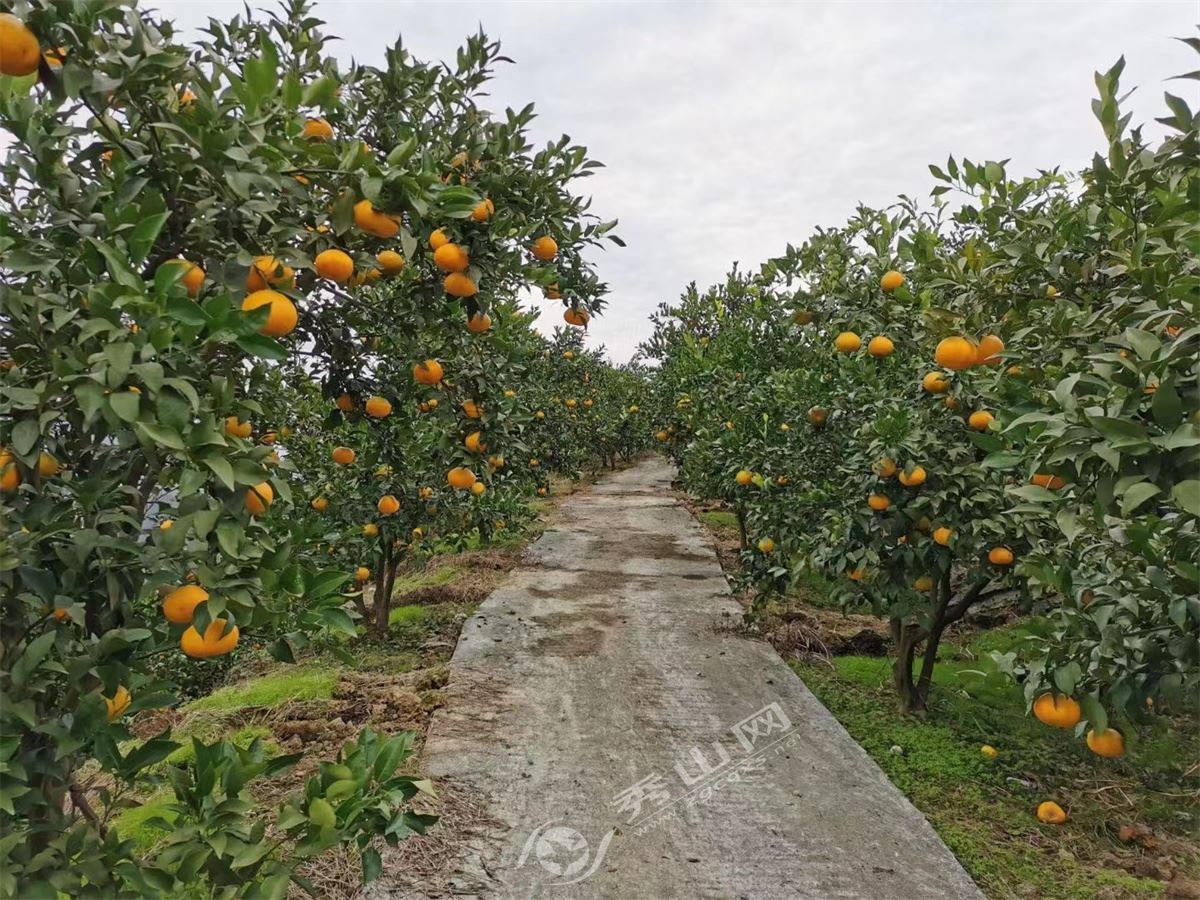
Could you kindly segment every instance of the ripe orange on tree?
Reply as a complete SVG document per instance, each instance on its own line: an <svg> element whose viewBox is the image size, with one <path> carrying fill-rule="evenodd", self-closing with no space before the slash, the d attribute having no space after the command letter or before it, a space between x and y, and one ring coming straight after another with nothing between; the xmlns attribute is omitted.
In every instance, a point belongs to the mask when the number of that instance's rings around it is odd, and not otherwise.
<svg viewBox="0 0 1200 900"><path fill-rule="evenodd" d="M260 291L270 287L281 287L285 289L290 289L294 287L295 271L274 256L264 255L255 258L247 276L246 288L248 292Z"/></svg>
<svg viewBox="0 0 1200 900"><path fill-rule="evenodd" d="M228 416L225 421L225 425L224 429L227 435L246 439L250 437L252 432L252 424L248 421L243 422L239 420L237 416Z"/></svg>
<svg viewBox="0 0 1200 900"><path fill-rule="evenodd" d="M875 336L868 344L868 350L869 354L877 358L884 358L890 355L894 352L894 344L887 336Z"/></svg>
<svg viewBox="0 0 1200 900"><path fill-rule="evenodd" d="M535 240L531 249L533 255L538 259L542 261L549 261L555 258L558 251L558 246L556 241L551 237L547 235L543 235Z"/></svg>
<svg viewBox="0 0 1200 900"><path fill-rule="evenodd" d="M993 420L994 422L994 416L989 412L984 410L972 412L968 419L968 426L973 429L979 431L986 431Z"/></svg>
<svg viewBox="0 0 1200 900"><path fill-rule="evenodd" d="M1110 727L1098 734L1093 730L1089 730L1086 737L1087 746L1096 754L1107 758L1118 758L1124 754L1124 743L1122 733Z"/></svg>
<svg viewBox="0 0 1200 900"><path fill-rule="evenodd" d="M1000 354L1006 349L1003 342L997 335L989 334L981 338L978 346L975 364L980 365L995 365L1001 362Z"/></svg>
<svg viewBox="0 0 1200 900"><path fill-rule="evenodd" d="M903 274L895 270L889 270L880 278L880 285L881 289L887 292L892 292L904 283L905 279Z"/></svg>
<svg viewBox="0 0 1200 900"><path fill-rule="evenodd" d="M468 330L473 333L484 333L491 329L492 321L490 316L485 313L477 312L467 320L467 326Z"/></svg>
<svg viewBox="0 0 1200 900"><path fill-rule="evenodd" d="M992 548L988 554L988 561L994 565L1001 566L1007 566L1012 564L1015 558L1013 552L1006 547L1000 546Z"/></svg>
<svg viewBox="0 0 1200 900"><path fill-rule="evenodd" d="M868 497L868 506L873 510L877 512L881 512L886 510L890 507L891 503L890 499L883 495L873 494Z"/></svg>
<svg viewBox="0 0 1200 900"><path fill-rule="evenodd" d="M1049 490L1057 490L1062 488L1066 484L1065 479L1057 475L1042 473L1038 473L1031 476L1031 483Z"/></svg>
<svg viewBox="0 0 1200 900"><path fill-rule="evenodd" d="M209 599L209 593L198 585L183 585L168 593L163 602L162 608L164 616L171 624L190 624L194 617L196 607Z"/></svg>
<svg viewBox="0 0 1200 900"><path fill-rule="evenodd" d="M399 216L389 214L376 209L369 200L364 199L356 203L353 208L353 216L356 227L370 235L385 239L394 238L400 231L400 221Z"/></svg>
<svg viewBox="0 0 1200 900"><path fill-rule="evenodd" d="M331 451L331 458L337 465L349 465L353 463L356 457L355 451L348 447L340 446Z"/></svg>
<svg viewBox="0 0 1200 900"><path fill-rule="evenodd" d="M329 502L327 498L321 496L313 499L310 504L315 511L322 512L328 507Z"/></svg>
<svg viewBox="0 0 1200 900"><path fill-rule="evenodd" d="M282 337L290 333L295 327L298 321L298 313L290 299L283 294L269 289L264 289L248 294L242 302L242 311L249 312L265 305L269 307L267 320L259 330L262 334L272 337Z"/></svg>
<svg viewBox="0 0 1200 900"><path fill-rule="evenodd" d="M482 405L472 399L462 401L461 407L465 415L469 418L480 418L482 414Z"/></svg>
<svg viewBox="0 0 1200 900"><path fill-rule="evenodd" d="M474 222L482 222L486 221L494 214L495 208L493 201L489 198L486 198L473 209L471 217Z"/></svg>
<svg viewBox="0 0 1200 900"><path fill-rule="evenodd" d="M211 620L202 636L194 626L189 627L180 638L180 649L189 657L201 659L224 655L232 651L238 644L240 635L239 628L235 625L226 632L227 620L219 618Z"/></svg>
<svg viewBox="0 0 1200 900"><path fill-rule="evenodd" d="M432 232L428 241L430 249L435 251L450 241L444 230L439 228Z"/></svg>
<svg viewBox="0 0 1200 900"><path fill-rule="evenodd" d="M753 479L753 476L751 472L743 469L737 472L735 478L736 483L740 486L747 486L751 484Z"/></svg>
<svg viewBox="0 0 1200 900"><path fill-rule="evenodd" d="M464 467L456 467L449 470L447 474L447 481L450 486L457 490L468 490L477 480L475 475L471 470Z"/></svg>
<svg viewBox="0 0 1200 900"><path fill-rule="evenodd" d="M590 317L586 310L572 307L564 311L564 321L571 325L578 327L583 327L587 325Z"/></svg>
<svg viewBox="0 0 1200 900"><path fill-rule="evenodd" d="M933 530L932 537L935 542L942 546L948 546L953 535L952 529L943 526Z"/></svg>
<svg viewBox="0 0 1200 900"><path fill-rule="evenodd" d="M11 76L22 77L36 72L41 58L41 53L37 38L33 33L19 18L9 13L1 13L0 18L0 73Z"/></svg>
<svg viewBox="0 0 1200 900"><path fill-rule="evenodd" d="M263 515L274 500L274 492L270 483L264 481L247 489L244 495L244 505L251 515L257 517Z"/></svg>
<svg viewBox="0 0 1200 900"><path fill-rule="evenodd" d="M186 289L190 297L195 298L199 294L205 280L206 274L198 265L182 258L165 261L162 266L179 266L183 268L183 274L179 281Z"/></svg>
<svg viewBox="0 0 1200 900"><path fill-rule="evenodd" d="M920 465L914 467L909 474L902 470L898 473L898 479L903 486L910 487L918 487L925 483L927 476L926 470Z"/></svg>
<svg viewBox="0 0 1200 900"><path fill-rule="evenodd" d="M392 275L397 274L403 270L405 263L401 254L392 250L385 250L380 252L375 256L380 268L385 274Z"/></svg>
<svg viewBox="0 0 1200 900"><path fill-rule="evenodd" d="M416 364L413 369L413 378L419 384L431 386L436 385L441 382L444 375L443 368L440 363L432 359L428 359L423 362Z"/></svg>
<svg viewBox="0 0 1200 900"><path fill-rule="evenodd" d="M461 272L453 272L445 276L443 284L444 289L447 294L460 298L468 298L474 296L478 291L478 286L469 276Z"/></svg>
<svg viewBox="0 0 1200 900"><path fill-rule="evenodd" d="M943 339L937 346L935 350L935 360L939 366L954 371L964 370L975 364L977 356L977 349L974 343L963 337L956 336Z"/></svg>
<svg viewBox="0 0 1200 900"><path fill-rule="evenodd" d="M380 498L377 503L377 509L380 514L385 515L394 515L400 510L400 504L397 498L393 495L388 494Z"/></svg>
<svg viewBox="0 0 1200 900"><path fill-rule="evenodd" d="M460 246L454 243L447 242L437 248L434 252L434 261L438 268L445 273L463 272L469 267L470 263L467 251Z"/></svg>
<svg viewBox="0 0 1200 900"><path fill-rule="evenodd" d="M336 249L327 249L318 254L314 261L315 270L319 276L340 284L349 281L353 273L354 267L352 258L342 250Z"/></svg>
<svg viewBox="0 0 1200 900"><path fill-rule="evenodd" d="M315 117L306 120L302 130L302 138L306 140L315 141L325 141L333 138L333 130L331 125L323 118Z"/></svg>
<svg viewBox="0 0 1200 900"><path fill-rule="evenodd" d="M852 353L858 351L861 347L862 342L858 334L850 331L845 331L838 334L834 343L837 351L843 353Z"/></svg>
<svg viewBox="0 0 1200 900"><path fill-rule="evenodd" d="M922 381L922 386L924 390L930 393L938 394L946 392L950 387L950 383L944 374L939 372L929 372L924 377Z"/></svg>
<svg viewBox="0 0 1200 900"><path fill-rule="evenodd" d="M365 410L368 416L379 419L387 417L392 411L392 404L385 398L378 396L372 396L366 401Z"/></svg>
<svg viewBox="0 0 1200 900"><path fill-rule="evenodd" d="M482 441L482 435L478 430L467 435L463 442L466 449L471 452L481 452L486 449L486 445Z"/></svg>
<svg viewBox="0 0 1200 900"><path fill-rule="evenodd" d="M1047 692L1038 697L1035 701L1032 708L1035 717L1043 723L1051 726L1065 729L1074 727L1080 720L1082 716L1080 704L1074 699L1068 696L1051 692Z"/></svg>

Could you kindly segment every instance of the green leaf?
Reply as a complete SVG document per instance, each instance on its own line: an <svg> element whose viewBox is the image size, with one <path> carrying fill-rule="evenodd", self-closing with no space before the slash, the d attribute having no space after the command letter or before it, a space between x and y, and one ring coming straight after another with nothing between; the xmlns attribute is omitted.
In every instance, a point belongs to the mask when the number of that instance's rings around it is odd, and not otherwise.
<svg viewBox="0 0 1200 900"><path fill-rule="evenodd" d="M1200 516L1200 480L1186 480L1176 484L1172 490L1171 497L1175 505L1184 511L1194 516Z"/></svg>
<svg viewBox="0 0 1200 900"><path fill-rule="evenodd" d="M18 456L24 456L30 453L37 444L40 437L37 419L23 419L12 428L11 437L12 446Z"/></svg>
<svg viewBox="0 0 1200 900"><path fill-rule="evenodd" d="M109 395L108 400L110 408L123 421L132 423L138 419L140 396L132 391L121 391Z"/></svg>
<svg viewBox="0 0 1200 900"><path fill-rule="evenodd" d="M1162 491L1152 483L1144 481L1133 485L1122 495L1121 510L1122 516L1128 516L1139 508L1148 500Z"/></svg>
<svg viewBox="0 0 1200 900"><path fill-rule="evenodd" d="M235 487L235 483L233 467L224 457L216 456L204 457L203 461L208 468L212 471L228 490L232 491Z"/></svg>
<svg viewBox="0 0 1200 900"><path fill-rule="evenodd" d="M275 361L283 361L287 359L287 353L282 344L270 337L256 333L251 333L237 337L235 342L238 347L252 356Z"/></svg>
<svg viewBox="0 0 1200 900"><path fill-rule="evenodd" d="M126 240L130 263L135 266L140 265L144 260L153 246L164 224L170 216L170 212L162 212L146 216L136 225ZM182 275L183 266L172 267L179 269Z"/></svg>
<svg viewBox="0 0 1200 900"><path fill-rule="evenodd" d="M27 681L29 676L38 668L49 652L54 643L56 632L52 630L39 636L29 643L13 665L10 674L11 683L16 687L22 687Z"/></svg>
<svg viewBox="0 0 1200 900"><path fill-rule="evenodd" d="M152 442L162 447L174 450L186 450L186 445L177 431L164 425L155 424L146 422L137 422L136 427L141 432Z"/></svg>
<svg viewBox="0 0 1200 900"><path fill-rule="evenodd" d="M1101 732L1108 728L1107 712L1097 698L1089 694L1083 696L1080 700L1081 709L1084 717L1095 731Z"/></svg>

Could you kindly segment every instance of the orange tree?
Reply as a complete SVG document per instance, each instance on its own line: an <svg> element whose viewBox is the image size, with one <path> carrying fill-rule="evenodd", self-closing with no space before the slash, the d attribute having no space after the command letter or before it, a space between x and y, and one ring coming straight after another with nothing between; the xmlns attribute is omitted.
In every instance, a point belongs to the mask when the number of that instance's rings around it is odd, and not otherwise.
<svg viewBox="0 0 1200 900"><path fill-rule="evenodd" d="M783 587L796 572L812 566L833 577L845 602L867 602L889 619L896 651L896 684L903 708L923 712L941 633L988 597L1045 598L1055 603L1053 638L998 661L1024 681L1031 701L1047 691L1076 696L1089 725L1103 734L1110 710L1135 719L1145 713L1147 699L1178 703L1197 676L1195 580L1197 397L1194 365L1196 256L1184 210L1194 168L1197 120L1180 99L1167 95L1175 135L1157 148L1148 148L1115 106L1119 66L1099 77L1098 115L1109 138L1109 151L1075 181L1055 172L1010 181L1002 164L955 161L931 169L940 182L935 197L955 188L965 194L961 206L924 212L907 199L888 214L862 208L844 228L824 230L748 277L734 272L725 284L661 308L645 354L661 362L656 384L659 440L676 457L689 487L731 503L743 524L748 570L765 593Z"/></svg>
<svg viewBox="0 0 1200 900"><path fill-rule="evenodd" d="M289 515L294 489L314 483L286 444L313 427L279 405L286 374L302 371L333 392L405 394L399 373L443 351L465 357L466 321L508 298L519 283L582 270L577 248L606 234L612 223L581 222L580 205L561 185L592 165L565 141L533 155L522 134L530 109L491 123L471 101L499 51L481 35L467 43L454 73L414 62L397 46L382 69L338 69L304 3L261 21L214 22L193 48L178 43L170 25L125 8L51 3L19 8L0 27L0 123L13 140L3 167L0 306L0 504L2 611L0 807L5 895L165 894L202 880L225 896L282 895L300 863L339 842L359 847L367 879L379 872L372 836L397 841L428 822L407 808L420 783L394 772L409 752L407 738L364 734L271 816L250 803L246 785L296 762L222 742L196 745L196 765L168 771L175 796L173 834L152 853L139 853L112 828L112 818L176 746L167 734L134 740L126 724L136 711L175 703L169 658L222 658L240 644L266 645L284 659L313 630L352 627L339 592L348 575L308 552L306 524ZM398 416L380 443L411 460L427 436ZM460 249L434 260L421 245L439 226ZM461 391L480 384L481 362L447 377Z"/></svg>

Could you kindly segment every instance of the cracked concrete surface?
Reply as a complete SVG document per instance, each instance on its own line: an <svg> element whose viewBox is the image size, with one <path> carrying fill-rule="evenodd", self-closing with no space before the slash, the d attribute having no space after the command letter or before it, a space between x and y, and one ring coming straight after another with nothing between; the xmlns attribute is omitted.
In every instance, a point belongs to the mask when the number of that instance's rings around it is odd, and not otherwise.
<svg viewBox="0 0 1200 900"><path fill-rule="evenodd" d="M671 496L672 467L651 459L607 478L563 503L550 529L531 548L525 561L467 622L451 662L446 705L433 716L422 768L449 789L469 793L485 806L492 824L462 840L453 876L440 884L406 883L398 872L369 891L372 896L514 898L871 898L978 898L983 896L935 832L769 646L731 633L741 614L701 528Z"/></svg>

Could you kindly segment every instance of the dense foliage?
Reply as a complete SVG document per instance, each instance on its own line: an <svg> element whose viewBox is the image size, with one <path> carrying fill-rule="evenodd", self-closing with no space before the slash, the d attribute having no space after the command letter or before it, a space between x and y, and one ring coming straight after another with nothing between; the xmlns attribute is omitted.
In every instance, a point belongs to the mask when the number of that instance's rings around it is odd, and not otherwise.
<svg viewBox="0 0 1200 900"><path fill-rule="evenodd" d="M516 301L531 286L562 307L573 330L602 308L605 289L579 254L612 234L569 187L599 164L565 138L535 151L527 137L533 106L494 117L476 105L501 51L482 34L470 38L451 66L421 63L396 44L381 67L338 67L305 3L297 0L277 15L210 23L201 41L183 45L171 25L133 7L65 1L18 6L0 29L0 122L10 139L0 181L0 826L0 892L7 896L161 895L200 881L218 896L283 896L302 862L339 843L358 847L368 879L380 869L372 838L396 841L428 824L408 803L423 783L395 772L408 754L408 738L365 733L274 814L255 808L247 785L297 761L225 742L196 746L194 764L164 765L176 745L166 730L148 739L130 726L137 714L197 693L198 668L261 647L288 661L315 637L385 623L394 573L431 532L450 540L482 540L522 515L544 477L524 464L535 453L567 472L612 461L603 440L627 455L639 446L622 425L643 378L610 370L597 352L563 360L560 343L537 336ZM169 782L177 800L171 840L142 855L110 823L141 787ZM577 375L587 413L533 415L544 388Z"/></svg>
<svg viewBox="0 0 1200 900"><path fill-rule="evenodd" d="M1004 654L998 663L1024 682L1029 700L1051 691L1080 699L1059 722L1105 733L1111 713L1137 721L1153 703L1182 707L1200 684L1200 603L1197 599L1200 501L1200 393L1197 372L1200 227L1194 214L1199 119L1181 98L1167 94L1166 139L1153 147L1118 109L1120 63L1096 78L1105 148L1077 178L1053 170L1017 180L999 162L950 161L930 168L938 183L930 210L905 197L888 212L861 208L844 227L824 230L751 274L734 270L724 283L661 307L644 355L660 363L657 386L658 439L678 462L688 488L730 502L743 526L745 558L763 599L809 569L833 578L846 605L866 603L890 622L896 656L895 681L904 709L923 711L943 629L989 600L1051 606L1054 628L1020 655Z"/></svg>

